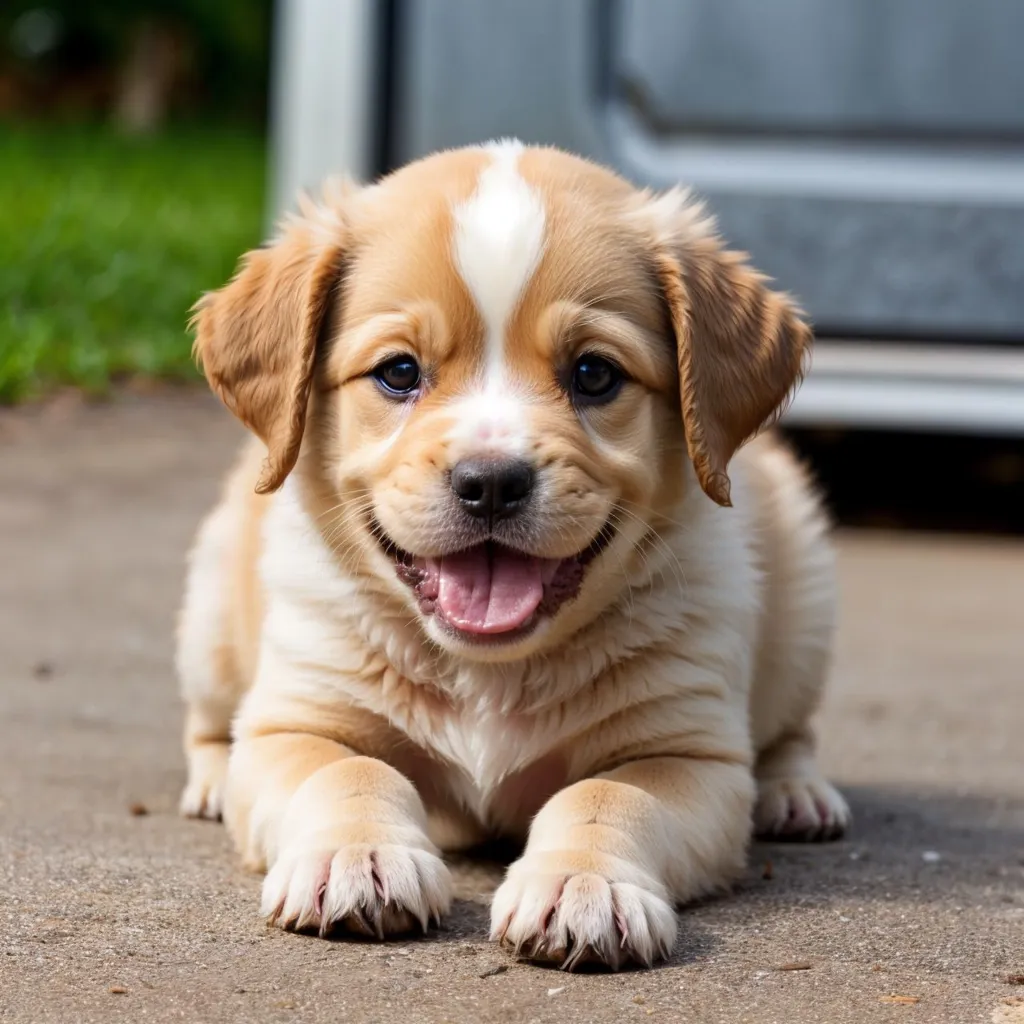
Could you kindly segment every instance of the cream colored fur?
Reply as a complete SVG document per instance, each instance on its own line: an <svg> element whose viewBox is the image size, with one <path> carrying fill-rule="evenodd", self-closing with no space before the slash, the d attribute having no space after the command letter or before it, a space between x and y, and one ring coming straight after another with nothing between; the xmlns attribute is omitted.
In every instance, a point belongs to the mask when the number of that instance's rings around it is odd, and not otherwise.
<svg viewBox="0 0 1024 1024"><path fill-rule="evenodd" d="M702 490L690 458L678 453L670 503L650 529L624 525L620 539L601 558L600 581L557 619L558 641L508 659L475 658L428 640L422 622L397 595L379 550L358 559L339 547L324 491L336 423L315 395L301 456L277 493L253 494L267 448L253 441L193 548L179 635L178 665L188 711L185 740L190 768L182 812L224 819L248 866L266 872L262 912L283 927L387 935L430 924L449 909L452 884L441 854L500 834L524 840L525 847L493 899L492 936L520 952L573 965L587 959L615 967L632 960L648 964L672 951L678 905L727 887L742 870L752 831L827 839L848 825L847 805L816 767L811 721L825 682L835 616L834 567L824 518L806 477L779 442L766 435L742 447L729 464L732 508L722 508ZM402 448L401 424L389 443Z"/></svg>

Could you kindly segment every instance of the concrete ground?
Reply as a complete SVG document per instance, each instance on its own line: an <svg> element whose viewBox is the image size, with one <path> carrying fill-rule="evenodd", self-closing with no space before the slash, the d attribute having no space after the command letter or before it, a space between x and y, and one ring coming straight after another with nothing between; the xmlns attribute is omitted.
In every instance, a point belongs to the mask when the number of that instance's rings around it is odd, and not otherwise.
<svg viewBox="0 0 1024 1024"><path fill-rule="evenodd" d="M824 761L855 807L856 825L848 840L828 846L757 846L739 892L684 912L678 946L670 965L648 972L572 976L519 963L485 941L487 901L501 868L479 862L458 865L459 902L442 932L428 939L382 945L324 941L267 930L256 917L259 880L241 872L221 827L178 819L175 809L184 774L177 739L181 714L171 667L171 636L186 546L240 435L225 413L199 393L126 397L99 409L66 402L0 419L0 1020L37 1023L90 1021L329 1021L333 1024L677 1021L738 1022L1024 1022L1024 986L1008 982L1024 965L1024 542L852 533L840 536L844 616L833 685L823 723Z"/></svg>

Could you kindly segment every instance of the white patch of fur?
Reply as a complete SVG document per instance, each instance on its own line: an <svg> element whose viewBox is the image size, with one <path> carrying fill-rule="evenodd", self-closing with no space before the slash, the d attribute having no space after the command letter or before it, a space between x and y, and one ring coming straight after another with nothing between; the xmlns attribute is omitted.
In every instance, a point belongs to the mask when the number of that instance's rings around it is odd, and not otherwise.
<svg viewBox="0 0 1024 1024"><path fill-rule="evenodd" d="M470 292L484 322L484 358L481 388L454 405L455 424L449 437L468 454L491 453L512 456L521 455L527 440L526 400L511 387L505 367L505 334L510 319L543 254L546 214L541 198L518 173L518 161L524 146L516 140L504 140L486 146L492 160L480 174L474 195L454 209L455 233L452 247L455 263Z"/></svg>
<svg viewBox="0 0 1024 1024"><path fill-rule="evenodd" d="M523 146L517 141L502 141L486 147L493 159L480 174L475 194L454 210L455 227L454 248L455 263L474 299L485 324L485 371L488 378L500 380L503 376L505 329L524 289L537 267L544 249L545 211L542 200L518 172L518 162Z"/></svg>
<svg viewBox="0 0 1024 1024"><path fill-rule="evenodd" d="M491 454L515 457L524 454L529 437L529 400L527 396L489 377L482 388L452 402L449 409L454 421L447 438L455 445L451 455L456 459L462 454Z"/></svg>
<svg viewBox="0 0 1024 1024"><path fill-rule="evenodd" d="M492 797L502 782L515 772L533 763L550 751L559 738L550 721L541 722L536 716L511 715L503 714L498 707L462 706L458 714L448 716L440 723L441 728L432 735L434 745L449 760L460 768L463 776L451 778L452 789L464 806L470 809L479 820L487 821Z"/></svg>

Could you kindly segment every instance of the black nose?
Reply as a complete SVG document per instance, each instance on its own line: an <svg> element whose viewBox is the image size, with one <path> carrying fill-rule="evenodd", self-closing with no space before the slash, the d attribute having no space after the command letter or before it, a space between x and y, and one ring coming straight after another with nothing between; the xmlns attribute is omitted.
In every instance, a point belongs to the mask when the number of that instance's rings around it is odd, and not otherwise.
<svg viewBox="0 0 1024 1024"><path fill-rule="evenodd" d="M533 488L534 472L529 464L521 460L481 458L470 458L458 462L451 472L451 488L466 511L477 517L491 519L505 518L514 514L525 505Z"/></svg>

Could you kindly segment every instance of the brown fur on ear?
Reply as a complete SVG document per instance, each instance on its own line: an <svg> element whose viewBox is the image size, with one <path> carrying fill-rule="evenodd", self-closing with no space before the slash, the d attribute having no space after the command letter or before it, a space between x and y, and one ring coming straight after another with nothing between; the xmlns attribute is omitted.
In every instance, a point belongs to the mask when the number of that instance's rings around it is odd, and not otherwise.
<svg viewBox="0 0 1024 1024"><path fill-rule="evenodd" d="M195 305L192 323L198 333L193 350L211 386L228 408L267 445L267 455L255 490L261 494L278 489L298 459L315 363L317 342L341 268L343 256L340 221L323 210L319 221L309 218L313 207L305 206L306 217L291 218L275 243L247 253L233 279L220 290L206 295Z"/></svg>
<svg viewBox="0 0 1024 1024"><path fill-rule="evenodd" d="M671 193L650 205L664 208L665 200L675 197L676 227L660 223L654 264L667 304L677 344L682 412L689 454L703 490L721 506L731 505L728 463L737 449L780 412L800 379L812 341L812 330L801 318L802 312L789 296L766 288L766 278L746 264L746 254L723 249L710 220L704 218L700 205L686 203L685 193Z"/></svg>

